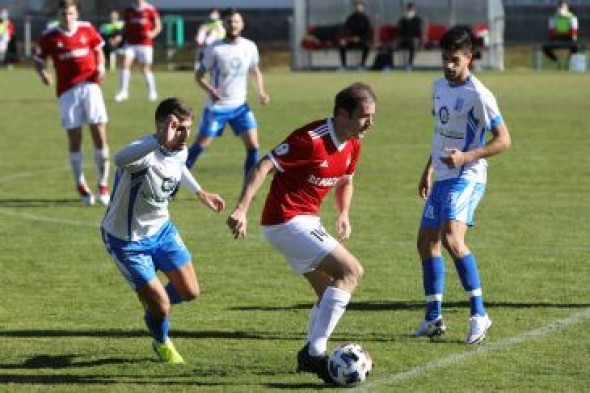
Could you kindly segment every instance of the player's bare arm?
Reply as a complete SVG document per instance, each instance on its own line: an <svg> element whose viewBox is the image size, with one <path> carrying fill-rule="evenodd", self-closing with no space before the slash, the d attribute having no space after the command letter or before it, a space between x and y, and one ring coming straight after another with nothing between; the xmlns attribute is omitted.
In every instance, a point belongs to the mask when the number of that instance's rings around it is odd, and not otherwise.
<svg viewBox="0 0 590 393"><path fill-rule="evenodd" d="M39 76L40 76L41 80L44 85L51 86L53 83L53 79L51 74L48 70L46 64L46 62L41 59L34 58L34 63L35 69Z"/></svg>
<svg viewBox="0 0 590 393"><path fill-rule="evenodd" d="M198 191L196 194L200 201L208 207L214 212L219 213L224 210L225 206L225 202L223 198L217 194L209 192L205 190Z"/></svg>
<svg viewBox="0 0 590 393"><path fill-rule="evenodd" d="M189 169L185 166L183 166L181 174L181 179L180 181L182 185L192 191L202 203L214 212L219 213L224 210L225 206L225 202L223 198L217 194L204 190L199 184L193 176Z"/></svg>
<svg viewBox="0 0 590 393"><path fill-rule="evenodd" d="M421 177L418 189L418 193L421 198L425 200L429 195L432 182L432 174L433 170L432 163L432 159L430 155L429 158Z"/></svg>
<svg viewBox="0 0 590 393"><path fill-rule="evenodd" d="M254 67L252 67L251 72L254 78L255 86L259 95L259 102L263 105L267 105L270 101L270 97L265 91L263 78L262 73L258 65Z"/></svg>
<svg viewBox="0 0 590 393"><path fill-rule="evenodd" d="M206 77L206 71L201 69L200 69L195 72L195 80L198 85L207 93L213 102L220 101L221 97L219 93L209 82Z"/></svg>
<svg viewBox="0 0 590 393"><path fill-rule="evenodd" d="M509 132L505 124L502 124L491 131L492 133L492 138L481 148L465 152L455 149L445 149L448 153L448 157L442 157L441 161L451 168L453 168L464 165L482 158L490 157L498 154L509 148L511 144L511 140Z"/></svg>
<svg viewBox="0 0 590 393"><path fill-rule="evenodd" d="M236 207L227 220L227 224L231 231L235 239L246 237L247 221L247 212L254 197L268 175L274 171L274 166L268 157L263 157L252 169L243 187Z"/></svg>
<svg viewBox="0 0 590 393"><path fill-rule="evenodd" d="M350 222L349 215L354 189L352 176L345 176L339 180L339 181L335 186L336 205L339 213L336 224L337 230L337 239L341 242L346 240L350 237L352 229Z"/></svg>
<svg viewBox="0 0 590 393"><path fill-rule="evenodd" d="M149 38L152 39L156 38L160 33L162 30L162 24L160 18L156 18L154 27L148 34Z"/></svg>
<svg viewBox="0 0 590 393"><path fill-rule="evenodd" d="M97 71L96 71L98 76L101 80L106 76L105 61L104 53L102 49L102 47L94 48L94 52L96 57Z"/></svg>

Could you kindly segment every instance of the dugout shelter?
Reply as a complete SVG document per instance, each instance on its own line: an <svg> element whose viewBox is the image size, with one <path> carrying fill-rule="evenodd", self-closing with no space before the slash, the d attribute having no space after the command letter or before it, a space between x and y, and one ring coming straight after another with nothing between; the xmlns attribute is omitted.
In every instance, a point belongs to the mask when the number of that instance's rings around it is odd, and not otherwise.
<svg viewBox="0 0 590 393"><path fill-rule="evenodd" d="M448 28L458 25L468 26L482 44L481 57L478 61L478 67L485 69L504 70L504 27L505 21L504 8L501 0L414 0L419 16L423 19L425 31L425 45L417 52L414 63L416 68L432 68L440 66L440 53L437 42ZM337 68L339 64L337 46L337 36L338 28L352 11L352 0L294 0L293 19L291 29L292 70L300 70ZM366 12L372 20L374 33L372 54L369 58L369 64L379 49L387 45L395 46L397 23L403 15L407 1L401 0L364 0ZM321 40L309 39L315 31L320 31ZM334 36L326 37L332 31Z"/></svg>

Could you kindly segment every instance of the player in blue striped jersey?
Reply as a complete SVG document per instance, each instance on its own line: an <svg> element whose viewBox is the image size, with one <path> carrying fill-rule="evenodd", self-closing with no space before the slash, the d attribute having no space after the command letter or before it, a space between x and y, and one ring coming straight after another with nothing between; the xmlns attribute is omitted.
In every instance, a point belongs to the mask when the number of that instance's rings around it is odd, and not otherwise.
<svg viewBox="0 0 590 393"><path fill-rule="evenodd" d="M193 109L177 98L168 98L160 103L155 112L156 133L138 139L117 153L114 159L117 169L111 200L102 223L103 240L108 252L114 259L121 273L138 296L145 309L145 322L154 339L153 348L161 361L171 363L183 363L183 359L177 352L168 336L170 306L174 304L195 299L199 294L199 287L191 256L169 216L168 201L170 195L179 183L188 188L204 204L216 213L222 211L226 203L220 196L203 190L185 166L187 154L186 144L193 121ZM155 274L158 270L164 273L169 281L165 287Z"/></svg>
<svg viewBox="0 0 590 393"><path fill-rule="evenodd" d="M422 260L423 282L426 299L426 309L425 318L416 331L415 335L432 337L442 334L446 329L442 316L442 303L445 273L445 267L442 255L442 245L446 249L454 261L461 282L470 299L469 331L466 340L466 344L475 344L484 339L492 322L484 307L482 291L476 259L465 243L465 237L468 227L473 225L473 213L484 194L486 185L486 158L500 153L510 146L512 140L493 94L469 71L472 60L472 44L469 32L459 26L449 30L441 40L442 58L444 76L433 83L433 112L435 123L431 153L419 183L419 194L425 201L417 243L418 251ZM491 137L486 143L486 133L490 133Z"/></svg>

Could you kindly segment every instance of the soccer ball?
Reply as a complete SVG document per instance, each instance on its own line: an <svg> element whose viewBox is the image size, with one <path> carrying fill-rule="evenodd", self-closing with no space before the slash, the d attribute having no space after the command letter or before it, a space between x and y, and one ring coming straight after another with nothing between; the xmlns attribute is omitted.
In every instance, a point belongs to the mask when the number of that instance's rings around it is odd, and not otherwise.
<svg viewBox="0 0 590 393"><path fill-rule="evenodd" d="M362 349L360 345L356 343L347 343L338 346L334 349L329 358L328 366L329 374L335 383L342 386L353 386L361 383L365 380L372 368L373 364L369 353Z"/></svg>

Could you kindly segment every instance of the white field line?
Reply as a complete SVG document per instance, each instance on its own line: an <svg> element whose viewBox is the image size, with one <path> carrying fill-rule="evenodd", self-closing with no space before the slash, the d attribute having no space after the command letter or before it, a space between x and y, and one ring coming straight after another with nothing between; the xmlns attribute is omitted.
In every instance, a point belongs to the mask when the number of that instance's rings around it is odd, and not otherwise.
<svg viewBox="0 0 590 393"><path fill-rule="evenodd" d="M46 222L51 223L63 224L75 226L98 228L100 227L100 223L94 223L86 221L79 221L57 218L46 217L40 216L33 214L21 212L16 212L9 210L6 208L0 208L0 215L22 218L34 221Z"/></svg>
<svg viewBox="0 0 590 393"><path fill-rule="evenodd" d="M368 392L375 388L393 385L414 378L421 376L433 370L445 368L452 365L469 359L473 357L491 352L503 350L517 345L541 338L546 335L566 329L572 326L583 322L590 317L590 308L585 309L572 314L564 319L558 320L538 329L526 332L517 336L489 343L485 342L470 351L452 355L427 363L418 366L405 371L393 374L367 383L353 390L356 392Z"/></svg>
<svg viewBox="0 0 590 393"><path fill-rule="evenodd" d="M100 225L97 223L91 223L87 221L78 221L58 218L44 217L33 214L15 211L9 208L0 208L0 215L23 218L35 221L64 224L78 226L98 228ZM10 174L0 177L0 183L4 184L5 182L30 177L36 177L44 173L53 173L62 170L66 170L70 167L65 166L63 167L57 167L40 170L30 171Z"/></svg>

